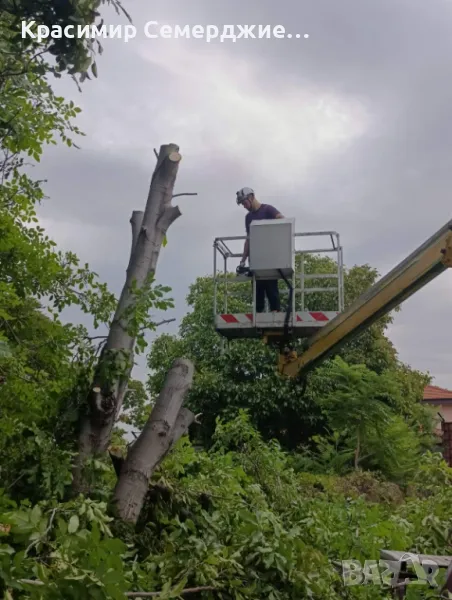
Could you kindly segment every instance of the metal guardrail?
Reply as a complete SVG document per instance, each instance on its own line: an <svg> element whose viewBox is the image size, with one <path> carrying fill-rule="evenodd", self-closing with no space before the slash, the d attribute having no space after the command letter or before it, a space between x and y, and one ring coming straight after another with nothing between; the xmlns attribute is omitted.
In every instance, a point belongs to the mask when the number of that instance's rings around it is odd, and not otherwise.
<svg viewBox="0 0 452 600"><path fill-rule="evenodd" d="M344 310L343 254L339 234L333 231L320 231L318 232L303 232L294 234L295 242L304 238L327 237L331 242L331 247L324 247L308 249L295 249L295 256L301 257L295 261L296 268L292 278L293 293L292 302L292 313L296 312L297 301L300 301L301 311L305 310L306 295L314 293L337 293L337 307L332 309L339 312ZM250 309L255 317L255 278L237 276L231 279L228 269L228 259L241 259L243 251L243 245L248 236L228 236L215 238L213 244L213 272L214 286L213 309L215 318L219 313L217 309L218 305L218 290L220 283L224 283L224 303L223 312L228 313L228 298L236 295L228 289L228 284L233 284L244 282L253 284L252 305ZM305 273L307 255L320 255L322 254L334 254L336 258L336 271L331 273ZM329 287L308 287L307 282L321 279L326 280L337 279L337 285ZM243 242L239 251L233 251L230 247L231 243ZM281 294L287 294L289 290L281 290ZM320 306L315 308L322 311L323 307ZM222 271L218 268L222 261Z"/></svg>

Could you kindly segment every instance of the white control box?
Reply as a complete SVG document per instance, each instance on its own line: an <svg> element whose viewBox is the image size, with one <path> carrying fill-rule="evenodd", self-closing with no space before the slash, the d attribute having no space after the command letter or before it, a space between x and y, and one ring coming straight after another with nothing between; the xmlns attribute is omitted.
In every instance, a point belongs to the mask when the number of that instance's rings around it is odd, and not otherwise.
<svg viewBox="0 0 452 600"><path fill-rule="evenodd" d="M281 279L280 270L286 278L291 278L294 272L295 260L294 247L295 219L283 218L285 219L257 220L252 222L250 228L250 244L249 248L250 256L249 262L251 270L257 279Z"/></svg>

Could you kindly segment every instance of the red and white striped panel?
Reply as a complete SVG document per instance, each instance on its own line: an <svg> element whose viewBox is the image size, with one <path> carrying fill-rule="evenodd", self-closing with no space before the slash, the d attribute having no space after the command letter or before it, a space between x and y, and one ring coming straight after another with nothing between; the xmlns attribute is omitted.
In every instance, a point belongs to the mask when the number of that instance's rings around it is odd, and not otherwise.
<svg viewBox="0 0 452 600"><path fill-rule="evenodd" d="M299 312L295 313L296 317L295 321L298 323L305 322L310 322L308 323L317 322L326 322L331 320L337 316L340 312L328 311L314 311L310 312L304 311L306 312Z"/></svg>
<svg viewBox="0 0 452 600"><path fill-rule="evenodd" d="M334 311L305 311L298 312L291 316L294 324L299 324L324 323L329 321L336 317L339 313ZM253 316L251 312L250 314L224 314L218 315L218 322L222 325L253 325ZM285 316L284 312L278 313L260 313L256 315L256 320L268 323L268 325L272 325L279 326L284 324Z"/></svg>
<svg viewBox="0 0 452 600"><path fill-rule="evenodd" d="M253 323L253 314L222 314L218 316L220 322L226 324L247 324L249 325Z"/></svg>

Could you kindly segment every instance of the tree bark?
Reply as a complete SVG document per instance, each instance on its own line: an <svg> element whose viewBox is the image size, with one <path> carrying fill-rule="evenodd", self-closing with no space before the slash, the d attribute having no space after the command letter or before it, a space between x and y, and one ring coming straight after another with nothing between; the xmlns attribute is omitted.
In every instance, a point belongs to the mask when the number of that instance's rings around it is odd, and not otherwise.
<svg viewBox="0 0 452 600"><path fill-rule="evenodd" d="M133 366L133 357L136 338L129 331L130 316L133 312L136 302L132 286L139 290L154 275L163 240L169 227L181 214L179 208L171 204L180 159L179 148L175 143L161 146L156 166L151 181L150 188L144 213L135 210L132 216L132 241L131 254L127 270L126 279L110 329L96 369L94 378L88 398L88 412L80 418L79 451L74 470L73 490L78 493L87 491L83 475L83 466L86 458L106 452L114 425L121 409L128 382Z"/></svg>
<svg viewBox="0 0 452 600"><path fill-rule="evenodd" d="M189 426L194 419L193 413L182 407L184 399L192 384L193 379L194 367L190 360L177 359L168 373L164 385L148 420L141 434L129 449L128 455L122 466L120 476L114 491L114 503L119 517L125 521L136 524L148 490L150 478L155 469L162 461L176 441L187 431Z"/></svg>
<svg viewBox="0 0 452 600"><path fill-rule="evenodd" d="M165 453L158 462L154 469L159 465L176 442L184 435L188 432L190 426L195 420L195 414L188 409L182 407L177 417L174 427L170 442ZM115 449L110 448L109 453L117 478L120 479L121 472L125 459L121 452ZM129 447L132 447L135 442L132 442Z"/></svg>
<svg viewBox="0 0 452 600"><path fill-rule="evenodd" d="M143 211L138 211L134 210L131 217L130 222L132 229L132 240L130 256L127 271L131 268L132 260L134 256L134 252L143 221L144 213Z"/></svg>

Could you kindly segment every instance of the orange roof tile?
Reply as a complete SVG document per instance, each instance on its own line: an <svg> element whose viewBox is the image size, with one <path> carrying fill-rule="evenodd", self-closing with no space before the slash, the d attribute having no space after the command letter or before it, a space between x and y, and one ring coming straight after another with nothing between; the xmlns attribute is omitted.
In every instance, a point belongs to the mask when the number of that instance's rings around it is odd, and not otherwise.
<svg viewBox="0 0 452 600"><path fill-rule="evenodd" d="M429 385L424 388L423 400L431 401L452 400L452 391L435 386Z"/></svg>

